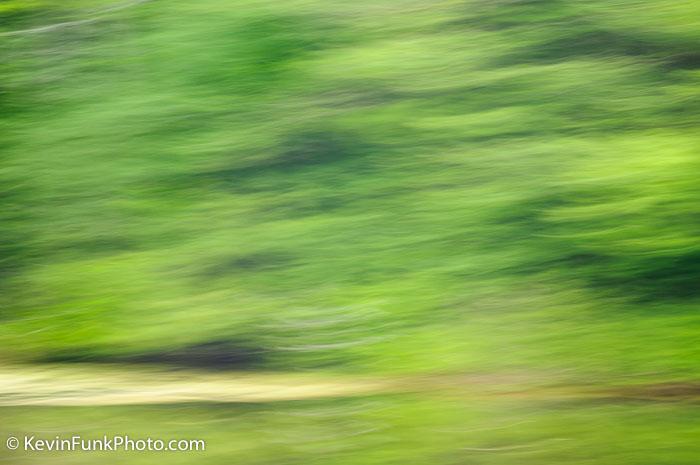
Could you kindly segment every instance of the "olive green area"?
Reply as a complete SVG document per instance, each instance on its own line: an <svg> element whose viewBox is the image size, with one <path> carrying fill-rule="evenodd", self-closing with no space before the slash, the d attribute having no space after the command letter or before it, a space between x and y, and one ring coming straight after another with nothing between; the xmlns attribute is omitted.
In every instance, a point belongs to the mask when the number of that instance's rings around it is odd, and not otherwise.
<svg viewBox="0 0 700 465"><path fill-rule="evenodd" d="M137 440L201 439L206 442L206 451L169 452L108 451L104 452L29 452L0 450L0 459L12 465L69 463L78 465L111 462L149 465L153 463L270 465L277 464L391 465L433 463L443 465L556 465L564 463L576 465L695 465L697 461L698 405L678 403L609 403L597 401L568 401L496 400L477 402L439 397L379 396L348 400L290 402L274 404L224 404L202 405L63 408L59 407L1 408L0 437L12 434L23 438L26 431L37 439L49 440L77 436L86 441L116 436Z"/></svg>

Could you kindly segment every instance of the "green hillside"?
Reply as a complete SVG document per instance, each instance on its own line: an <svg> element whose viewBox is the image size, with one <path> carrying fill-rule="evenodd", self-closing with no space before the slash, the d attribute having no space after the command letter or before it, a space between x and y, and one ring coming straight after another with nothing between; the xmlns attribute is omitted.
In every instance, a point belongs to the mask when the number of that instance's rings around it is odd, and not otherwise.
<svg viewBox="0 0 700 465"><path fill-rule="evenodd" d="M0 1L0 358L15 361L145 361L246 368L314 368L378 372L531 371L541 373L568 370L577 377L637 375L665 379L698 375L700 248L700 35L698 2L615 0L454 0L421 2L416 0L150 1L112 10L109 2Z"/></svg>

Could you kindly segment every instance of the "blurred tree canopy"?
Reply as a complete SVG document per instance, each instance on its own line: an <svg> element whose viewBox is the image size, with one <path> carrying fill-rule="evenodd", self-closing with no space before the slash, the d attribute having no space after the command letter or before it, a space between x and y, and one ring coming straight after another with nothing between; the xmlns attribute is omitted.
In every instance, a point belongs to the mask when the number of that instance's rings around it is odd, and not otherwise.
<svg viewBox="0 0 700 465"><path fill-rule="evenodd" d="M412 366L430 366L430 357L449 367L478 363L474 355L500 343L494 326L478 326L484 306L511 316L513 304L525 312L549 309L554 320L592 308L615 306L616 310L686 308L696 302L700 269L700 158L698 153L700 110L700 5L693 1L590 1L536 0L354 1L152 1L104 14L111 2L0 1L0 199L0 279L2 283L2 351L12 357L125 360L172 351L257 353L255 364L352 365L374 367L378 355ZM41 32L18 32L88 18L96 20ZM493 343L464 331L473 322ZM526 319L518 324L540 326L542 319ZM553 341L527 341L523 345L546 346Z"/></svg>

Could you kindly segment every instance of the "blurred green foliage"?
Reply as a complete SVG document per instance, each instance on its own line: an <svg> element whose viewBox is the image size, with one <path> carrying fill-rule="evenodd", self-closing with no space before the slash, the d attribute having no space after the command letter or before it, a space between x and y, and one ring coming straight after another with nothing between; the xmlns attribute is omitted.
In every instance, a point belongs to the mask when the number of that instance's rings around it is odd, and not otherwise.
<svg viewBox="0 0 700 465"><path fill-rule="evenodd" d="M0 218L1 350L9 358L117 360L157 359L170 351L199 354L208 360L239 354L255 366L346 367L375 370L430 370L576 367L586 372L634 371L697 372L692 341L697 335L697 283L700 278L698 122L700 118L700 7L693 1L642 2L629 0L575 2L554 0L366 1L153 1L86 23L43 32L0 36L1 214ZM0 2L1 29L4 33L89 17L109 3Z"/></svg>
<svg viewBox="0 0 700 465"><path fill-rule="evenodd" d="M155 459L183 465L201 463L203 457L211 464L230 464L233 456L242 465L265 465L283 462L292 464L315 463L386 465L433 462L449 464L468 463L483 465L532 465L566 463L577 465L637 465L647 463L695 465L698 405L694 402L641 403L633 402L540 401L524 398L508 399L458 398L435 395L292 402L270 404L189 404L177 406L136 406L0 408L4 420L0 427L0 433L9 434L41 428L54 431L60 428L87 439L127 435L133 440L154 436L158 438L200 438L206 441L206 452L169 453L143 452L54 452L23 454L0 449L0 457L12 463L47 463L71 460L79 464L93 464L116 459L126 464L151 464ZM35 438L53 439L52 433L39 432Z"/></svg>

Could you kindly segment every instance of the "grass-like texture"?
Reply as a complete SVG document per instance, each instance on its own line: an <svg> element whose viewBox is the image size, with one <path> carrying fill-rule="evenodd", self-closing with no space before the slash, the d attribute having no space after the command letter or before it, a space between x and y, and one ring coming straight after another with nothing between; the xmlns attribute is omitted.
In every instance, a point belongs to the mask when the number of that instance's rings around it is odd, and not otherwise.
<svg viewBox="0 0 700 465"><path fill-rule="evenodd" d="M383 372L566 372L581 378L636 376L663 379L697 376L700 185L699 131L700 111L700 8L695 1L565 1L561 0L381 1L294 0L290 1L156 0L102 14L111 2L0 2L0 33L100 18L43 32L0 36L0 199L0 275L2 290L0 354L8 360L159 362L258 368L315 368Z"/></svg>

